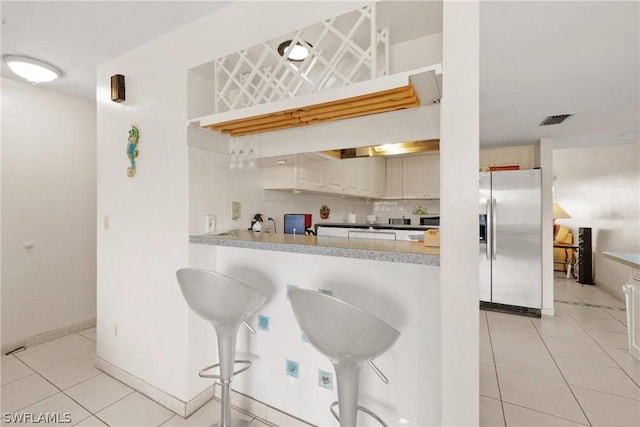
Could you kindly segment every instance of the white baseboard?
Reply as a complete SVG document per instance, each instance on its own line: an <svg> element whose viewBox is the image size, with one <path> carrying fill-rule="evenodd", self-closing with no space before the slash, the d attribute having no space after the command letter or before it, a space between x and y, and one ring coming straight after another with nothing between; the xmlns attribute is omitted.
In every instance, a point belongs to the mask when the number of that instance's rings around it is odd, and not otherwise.
<svg viewBox="0 0 640 427"><path fill-rule="evenodd" d="M214 385L207 388L192 400L186 402L161 390L156 387L96 356L96 368L108 375L118 380L184 418L188 417L204 405L215 396L219 401L220 395L220 388ZM231 401L233 408L257 417L262 422L269 425L285 425L310 426L310 424L259 401L247 395L232 390Z"/></svg>
<svg viewBox="0 0 640 427"><path fill-rule="evenodd" d="M184 418L186 418L214 397L214 386L209 387L193 399L187 402L169 394L128 372L121 369L96 356L96 362L95 367L106 374L116 379Z"/></svg>
<svg viewBox="0 0 640 427"><path fill-rule="evenodd" d="M1 347L1 351L3 355L15 349L23 346L27 348L74 333L87 329L92 328L96 326L96 317L85 321L78 322L68 326L49 331L2 345Z"/></svg>

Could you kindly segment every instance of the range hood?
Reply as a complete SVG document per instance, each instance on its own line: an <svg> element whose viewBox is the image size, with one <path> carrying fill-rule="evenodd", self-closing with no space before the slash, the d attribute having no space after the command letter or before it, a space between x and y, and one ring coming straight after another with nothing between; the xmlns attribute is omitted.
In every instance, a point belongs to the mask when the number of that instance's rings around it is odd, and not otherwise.
<svg viewBox="0 0 640 427"><path fill-rule="evenodd" d="M316 124L332 121L434 104L438 104L441 97L441 87L442 67L440 63L434 65L324 91L220 113L196 118L190 121L189 125L202 127L234 137Z"/></svg>
<svg viewBox="0 0 640 427"><path fill-rule="evenodd" d="M360 147L325 151L322 153L337 159L346 159L362 157L388 156L439 151L439 139L405 142L390 144L386 144L374 146Z"/></svg>

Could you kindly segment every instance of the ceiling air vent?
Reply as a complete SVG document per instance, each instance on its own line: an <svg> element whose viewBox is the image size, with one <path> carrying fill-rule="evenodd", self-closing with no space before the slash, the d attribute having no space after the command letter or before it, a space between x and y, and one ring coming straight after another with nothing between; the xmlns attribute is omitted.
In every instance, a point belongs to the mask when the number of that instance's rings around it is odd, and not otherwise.
<svg viewBox="0 0 640 427"><path fill-rule="evenodd" d="M570 117L574 115L575 114L561 114L559 115L555 115L547 116L539 125L539 126L543 126L556 125L560 124Z"/></svg>

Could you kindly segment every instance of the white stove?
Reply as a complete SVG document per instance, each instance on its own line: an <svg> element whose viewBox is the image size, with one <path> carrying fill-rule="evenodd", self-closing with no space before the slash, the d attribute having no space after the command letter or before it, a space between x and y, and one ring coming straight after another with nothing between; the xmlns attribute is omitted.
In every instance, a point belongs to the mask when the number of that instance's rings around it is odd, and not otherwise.
<svg viewBox="0 0 640 427"><path fill-rule="evenodd" d="M344 226L340 227L324 226L318 226L317 231L317 236L339 237L348 238L359 238L385 240L416 241L424 241L424 231L431 228L438 228L437 226L421 227L384 228L375 227L352 227Z"/></svg>

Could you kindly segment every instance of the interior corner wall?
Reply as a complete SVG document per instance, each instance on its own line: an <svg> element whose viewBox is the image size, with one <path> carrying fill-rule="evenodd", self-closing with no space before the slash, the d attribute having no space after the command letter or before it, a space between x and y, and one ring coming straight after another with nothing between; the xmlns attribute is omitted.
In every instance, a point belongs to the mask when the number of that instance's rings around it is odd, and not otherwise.
<svg viewBox="0 0 640 427"><path fill-rule="evenodd" d="M95 233L96 193L96 104L34 86L2 78L2 85L2 278L1 300L2 304L2 345L95 318L96 314L96 241Z"/></svg>
<svg viewBox="0 0 640 427"><path fill-rule="evenodd" d="M542 199L541 204L542 216L541 220L542 228L542 252L541 256L542 282L542 314L549 315L555 315L554 302L554 283L553 260L553 215L552 211L553 199L553 140L549 138L540 140L536 147L536 164L540 166L542 171L542 189L541 193Z"/></svg>
<svg viewBox="0 0 640 427"><path fill-rule="evenodd" d="M479 191L478 169L479 154L479 2L470 1L466 2L445 1L443 5L443 67L445 75L443 82L443 95L441 107L440 184L441 241L440 250L440 304L441 414L440 425L473 426L479 423L479 305L478 197Z"/></svg>
<svg viewBox="0 0 640 427"><path fill-rule="evenodd" d="M554 151L554 202L559 203L572 218L555 220L560 224L570 228L574 237L574 244L578 243L578 228L583 227L592 227L593 261L596 285L602 286L620 298L624 297L621 287L629 278L629 267L604 258L602 252L623 252L640 253L640 142L630 144L558 150Z"/></svg>

